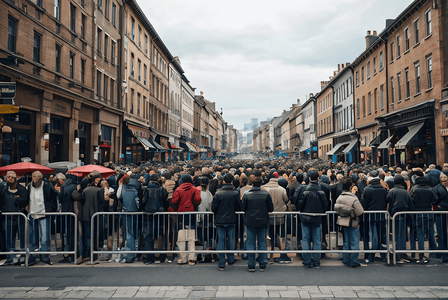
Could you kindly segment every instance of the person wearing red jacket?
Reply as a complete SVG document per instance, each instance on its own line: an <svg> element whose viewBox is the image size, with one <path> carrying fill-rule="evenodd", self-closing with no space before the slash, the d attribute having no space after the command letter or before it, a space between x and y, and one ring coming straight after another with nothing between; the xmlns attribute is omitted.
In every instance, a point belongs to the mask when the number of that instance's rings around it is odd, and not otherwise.
<svg viewBox="0 0 448 300"><path fill-rule="evenodd" d="M183 175L180 179L180 185L174 192L168 211L173 212L192 212L197 211L197 207L201 202L201 196L200 191L193 185L193 181L191 175ZM186 243L188 244L188 251L195 251L195 233L196 221L195 214L183 214L178 216L178 229L179 227L177 242L178 247L180 251L185 251ZM196 253L188 253L188 261L189 265L196 265ZM180 253L180 259L177 261L179 265L187 263L187 253Z"/></svg>

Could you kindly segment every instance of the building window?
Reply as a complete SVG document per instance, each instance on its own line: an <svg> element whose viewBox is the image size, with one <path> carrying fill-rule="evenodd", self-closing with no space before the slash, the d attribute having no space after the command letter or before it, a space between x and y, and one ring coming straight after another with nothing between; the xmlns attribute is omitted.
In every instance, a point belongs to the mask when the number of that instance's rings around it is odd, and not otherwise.
<svg viewBox="0 0 448 300"><path fill-rule="evenodd" d="M400 37L398 36L396 37L397 51L397 59L401 54L400 39Z"/></svg>
<svg viewBox="0 0 448 300"><path fill-rule="evenodd" d="M361 83L364 83L364 67L362 67L361 70Z"/></svg>
<svg viewBox="0 0 448 300"><path fill-rule="evenodd" d="M394 80L392 76L390 80L391 86L391 103L394 103L394 91L395 93L394 88Z"/></svg>
<svg viewBox="0 0 448 300"><path fill-rule="evenodd" d="M103 91L103 96L105 101L107 101L108 84L108 76L104 74L104 78Z"/></svg>
<svg viewBox="0 0 448 300"><path fill-rule="evenodd" d="M104 42L104 56L107 60L108 53L109 37L106 33L105 35Z"/></svg>
<svg viewBox="0 0 448 300"><path fill-rule="evenodd" d="M98 9L101 10L102 6L102 0L96 0L98 1L97 4Z"/></svg>
<svg viewBox="0 0 448 300"><path fill-rule="evenodd" d="M405 51L408 51L410 46L409 45L409 31L407 27L404 32L405 32Z"/></svg>
<svg viewBox="0 0 448 300"><path fill-rule="evenodd" d="M105 0L104 14L105 14L106 19L109 19L109 0Z"/></svg>
<svg viewBox="0 0 448 300"><path fill-rule="evenodd" d="M384 110L384 92L383 85L381 85L380 88L380 104L381 110Z"/></svg>
<svg viewBox="0 0 448 300"><path fill-rule="evenodd" d="M359 86L359 73L360 72L356 71L355 79L356 83L356 86Z"/></svg>
<svg viewBox="0 0 448 300"><path fill-rule="evenodd" d="M381 51L380 54L380 72L383 68L383 51Z"/></svg>
<svg viewBox="0 0 448 300"><path fill-rule="evenodd" d="M141 81L141 62L139 58L138 61L138 81Z"/></svg>
<svg viewBox="0 0 448 300"><path fill-rule="evenodd" d="M137 93L137 116L140 116L140 111L141 101L141 97L140 93Z"/></svg>
<svg viewBox="0 0 448 300"><path fill-rule="evenodd" d="M13 18L10 16L8 16L8 50L12 52L16 52L16 43L17 25L17 20Z"/></svg>
<svg viewBox="0 0 448 300"><path fill-rule="evenodd" d="M134 112L134 89L131 89L131 103L130 114L133 114Z"/></svg>
<svg viewBox="0 0 448 300"><path fill-rule="evenodd" d="M131 76L135 77L134 76L134 55L135 54L131 53Z"/></svg>
<svg viewBox="0 0 448 300"><path fill-rule="evenodd" d="M414 30L415 40L415 44L418 44L419 42L419 34L418 19L414 21Z"/></svg>
<svg viewBox="0 0 448 300"><path fill-rule="evenodd" d="M86 64L86 60L82 59L81 60L81 83L84 84L85 82L85 76Z"/></svg>
<svg viewBox="0 0 448 300"><path fill-rule="evenodd" d="M71 52L70 53L70 58L69 62L70 72L70 78L74 79L74 60L75 54Z"/></svg>
<svg viewBox="0 0 448 300"><path fill-rule="evenodd" d="M370 78L370 60L367 64L367 80L371 79Z"/></svg>
<svg viewBox="0 0 448 300"><path fill-rule="evenodd" d="M147 77L147 67L145 63L144 66L144 77L143 75L144 79L144 84L146 87Z"/></svg>
<svg viewBox="0 0 448 300"><path fill-rule="evenodd" d="M101 97L101 78L102 76L100 71L98 69L97 71L97 96L100 97Z"/></svg>
<svg viewBox="0 0 448 300"><path fill-rule="evenodd" d="M112 3L112 19L111 21L113 26L116 26L116 4L114 3Z"/></svg>
<svg viewBox="0 0 448 300"><path fill-rule="evenodd" d="M60 69L61 63L61 46L57 44L56 44L55 48L56 50L56 54L55 56L56 60L55 67L55 71L59 73L61 72L61 67Z"/></svg>
<svg viewBox="0 0 448 300"><path fill-rule="evenodd" d="M98 55L102 56L101 55L101 47L102 49L101 45L102 35L102 31L98 26L97 31L97 51Z"/></svg>
<svg viewBox="0 0 448 300"><path fill-rule="evenodd" d="M145 33L145 53L148 54L148 37Z"/></svg>
<svg viewBox="0 0 448 300"><path fill-rule="evenodd" d="M114 95L115 81L111 79L110 82L110 102L113 103L114 103Z"/></svg>
<svg viewBox="0 0 448 300"><path fill-rule="evenodd" d="M70 2L70 30L74 32L76 31L76 7L72 4Z"/></svg>
<svg viewBox="0 0 448 300"><path fill-rule="evenodd" d="M428 89L432 88L433 87L432 82L432 59L430 56L427 60L427 75Z"/></svg>
<svg viewBox="0 0 448 300"><path fill-rule="evenodd" d="M35 32L34 33L34 40L33 57L33 61L36 62L40 63L40 58L41 40L41 36L39 33Z"/></svg>
<svg viewBox="0 0 448 300"><path fill-rule="evenodd" d="M115 63L115 45L116 45L115 41L111 40L111 64L114 65Z"/></svg>
<svg viewBox="0 0 448 300"><path fill-rule="evenodd" d="M373 69L374 75L377 73L376 62L376 57L374 57L373 60L373 65L374 71Z"/></svg>
<svg viewBox="0 0 448 300"><path fill-rule="evenodd" d="M405 69L405 86L406 98L410 98L410 88L409 73L409 69L407 69L409 68Z"/></svg>
<svg viewBox="0 0 448 300"><path fill-rule="evenodd" d="M373 99L374 103L374 109L376 113L377 109L377 88L375 88L374 91L374 95Z"/></svg>
<svg viewBox="0 0 448 300"><path fill-rule="evenodd" d="M81 5L84 9L85 7L85 0L81 0Z"/></svg>
<svg viewBox="0 0 448 300"><path fill-rule="evenodd" d="M142 30L140 26L138 26L139 30L139 46L141 49L141 42Z"/></svg>
<svg viewBox="0 0 448 300"><path fill-rule="evenodd" d="M81 38L85 39L83 38L85 38L85 31L86 21L86 17L83 13L82 15L81 22Z"/></svg>
<svg viewBox="0 0 448 300"><path fill-rule="evenodd" d="M371 100L371 92L369 92L368 95L368 113L370 116L371 112L371 107L372 109Z"/></svg>
<svg viewBox="0 0 448 300"><path fill-rule="evenodd" d="M55 0L54 3L54 17L58 20L60 20L60 0Z"/></svg>
<svg viewBox="0 0 448 300"><path fill-rule="evenodd" d="M432 34L431 19L431 10L429 10L425 13L426 25L426 32L427 36L431 35Z"/></svg>
<svg viewBox="0 0 448 300"><path fill-rule="evenodd" d="M366 109L365 96L362 96L362 101L363 113L363 117L367 116L366 115Z"/></svg>
<svg viewBox="0 0 448 300"><path fill-rule="evenodd" d="M397 81L398 97L398 98L399 103L402 99L401 88L401 73L398 73L397 76Z"/></svg>
<svg viewBox="0 0 448 300"><path fill-rule="evenodd" d="M132 30L131 32L132 40L136 41L135 40L135 22L134 18L131 17L132 26Z"/></svg>
<svg viewBox="0 0 448 300"><path fill-rule="evenodd" d="M394 55L393 48L394 47L393 43L394 45L393 41L390 45L390 61L392 62L394 59Z"/></svg>
<svg viewBox="0 0 448 300"><path fill-rule="evenodd" d="M419 94L421 90L420 87L420 66L417 62L417 64L415 64L415 72L416 84L415 82L416 88L416 94Z"/></svg>

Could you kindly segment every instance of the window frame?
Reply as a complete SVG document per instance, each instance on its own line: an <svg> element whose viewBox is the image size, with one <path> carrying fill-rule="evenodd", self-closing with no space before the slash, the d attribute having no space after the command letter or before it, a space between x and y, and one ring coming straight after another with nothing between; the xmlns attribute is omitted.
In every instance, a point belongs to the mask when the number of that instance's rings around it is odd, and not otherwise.
<svg viewBox="0 0 448 300"><path fill-rule="evenodd" d="M34 32L34 36L33 41L34 39L33 52L33 61L39 63L41 63L41 41L42 35L39 33L35 31ZM36 46L36 41L38 45Z"/></svg>
<svg viewBox="0 0 448 300"><path fill-rule="evenodd" d="M8 50L11 52L15 53L17 48L16 42L17 38L17 28L18 20L13 17L9 15L8 16ZM11 28L13 28L13 34L11 34ZM13 24L10 23L13 22Z"/></svg>

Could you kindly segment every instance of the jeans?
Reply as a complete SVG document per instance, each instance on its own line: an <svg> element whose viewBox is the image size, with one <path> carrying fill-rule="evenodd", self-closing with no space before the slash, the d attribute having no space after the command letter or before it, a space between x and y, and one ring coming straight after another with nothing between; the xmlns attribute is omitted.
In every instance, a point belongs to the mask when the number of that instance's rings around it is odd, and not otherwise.
<svg viewBox="0 0 448 300"><path fill-rule="evenodd" d="M137 216L128 215L124 215L126 227L126 247L130 249L131 251L135 251L135 237L137 222ZM127 260L131 260L135 258L135 254L131 253L126 253L128 254L125 254Z"/></svg>
<svg viewBox="0 0 448 300"><path fill-rule="evenodd" d="M258 240L258 250L267 250L266 237L266 227L247 227L247 233L246 250L255 250L255 245ZM259 253L258 260L260 267L265 267L266 265L267 253ZM255 268L255 253L248 253L248 268Z"/></svg>
<svg viewBox="0 0 448 300"><path fill-rule="evenodd" d="M281 251L281 243L280 238L286 237L285 238L285 249L283 250L290 250L291 238L287 236L286 227L287 225L290 226L290 223L287 224L285 223L281 225L270 225L269 228L269 235L271 238L271 250L274 250L274 247L278 247ZM287 258L287 254L283 253L282 253L280 257L280 260L285 259Z"/></svg>
<svg viewBox="0 0 448 300"><path fill-rule="evenodd" d="M438 250L446 250L448 249L447 240L447 229L448 231L447 224L447 215L445 214L436 214L435 216L436 224L438 239ZM448 259L448 253L441 253L441 258L445 260Z"/></svg>
<svg viewBox="0 0 448 300"><path fill-rule="evenodd" d="M424 246L425 236L428 238L429 244L429 249L432 250L436 250L434 230L434 224L433 217L432 215L424 214L417 214L416 226L417 234L418 246L419 250L424 250ZM423 257L425 253L419 253L419 257Z"/></svg>
<svg viewBox="0 0 448 300"><path fill-rule="evenodd" d="M359 250L359 227L357 228L343 227L343 233L344 237L343 246L343 250ZM356 265L357 263L356 261L358 258L359 253L343 253L342 256L343 263L347 265Z"/></svg>
<svg viewBox="0 0 448 300"><path fill-rule="evenodd" d="M51 235L51 216L47 216L42 218L36 219L30 217L29 222L29 239L31 246L31 252L39 248L39 242L41 246L40 251L44 252L52 250L50 245L51 241L50 237ZM43 254L40 256L42 261L47 261L51 258L49 254Z"/></svg>
<svg viewBox="0 0 448 300"><path fill-rule="evenodd" d="M397 215L395 218L395 231L396 249L399 250L406 250L406 246L407 226L407 222L406 215Z"/></svg>
<svg viewBox="0 0 448 300"><path fill-rule="evenodd" d="M313 250L317 251L321 249L321 224L309 223L302 222L302 250L311 250L311 240L313 243ZM319 266L320 264L321 253L316 252L314 253L303 253L303 264L308 266L313 262L314 266Z"/></svg>
<svg viewBox="0 0 448 300"><path fill-rule="evenodd" d="M90 221L83 221L82 224L82 257L85 258L86 258L90 257L91 237L91 232Z"/></svg>
<svg viewBox="0 0 448 300"><path fill-rule="evenodd" d="M15 216L7 215L3 216L6 220L6 226L5 230L6 236L5 240L6 248L5 246L6 252L14 252L16 243L16 239L17 233L20 241L20 250L23 251L25 250L25 220L23 216ZM12 261L15 255L7 255L8 261Z"/></svg>
<svg viewBox="0 0 448 300"><path fill-rule="evenodd" d="M74 236L75 234L75 227L74 218L70 216L62 216L61 220L63 232L65 233L66 239L62 238L62 243L64 252L65 251L73 251L75 248Z"/></svg>
<svg viewBox="0 0 448 300"><path fill-rule="evenodd" d="M234 247L233 242L235 225L217 225L218 239L217 250L225 250L226 238L227 236L228 242L228 250L234 250ZM225 267L226 263L225 257L226 255L225 253L219 253L219 262L218 267ZM227 257L228 260L231 265L235 262L234 254L232 253L227 253Z"/></svg>
<svg viewBox="0 0 448 300"><path fill-rule="evenodd" d="M368 227L369 225L369 239L371 243L371 250L382 250L386 249L381 245L386 243L387 234L386 229L386 224L384 214L377 213L379 214L369 214L367 219L369 222ZM369 253L368 256L369 261L372 262L375 256L375 253ZM386 257L384 253L381 253L381 258L383 259Z"/></svg>

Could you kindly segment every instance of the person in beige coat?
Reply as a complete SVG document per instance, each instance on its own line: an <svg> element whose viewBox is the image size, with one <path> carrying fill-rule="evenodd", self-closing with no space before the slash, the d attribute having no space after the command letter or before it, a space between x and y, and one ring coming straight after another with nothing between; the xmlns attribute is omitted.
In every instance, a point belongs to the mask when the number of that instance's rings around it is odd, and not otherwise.
<svg viewBox="0 0 448 300"><path fill-rule="evenodd" d="M267 191L271 196L274 207L274 212L286 212L290 206L289 199L286 190L278 184L278 179L272 174L268 183L262 186L262 189ZM290 250L290 239L287 238L285 224L285 215L271 215L270 218L269 235L271 238L271 249L273 250L276 245L280 250L281 248L280 238L286 238L285 245L285 250ZM287 254L282 254L278 261L280 263L290 263L291 259L287 257Z"/></svg>
<svg viewBox="0 0 448 300"><path fill-rule="evenodd" d="M359 250L359 216L363 214L364 210L359 200L355 194L357 192L352 190L352 182L350 178L345 177L342 181L342 185L343 191L337 199L334 209L338 214L337 224L343 227L343 233L344 237L343 250ZM356 268L362 265L357 261L359 253L343 253L342 255L344 264L349 267Z"/></svg>

